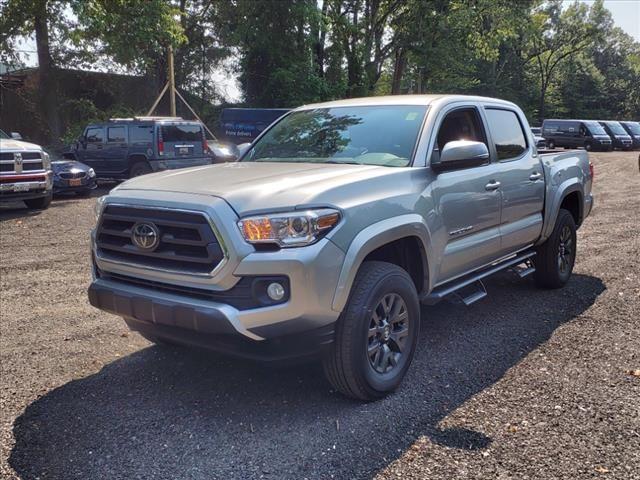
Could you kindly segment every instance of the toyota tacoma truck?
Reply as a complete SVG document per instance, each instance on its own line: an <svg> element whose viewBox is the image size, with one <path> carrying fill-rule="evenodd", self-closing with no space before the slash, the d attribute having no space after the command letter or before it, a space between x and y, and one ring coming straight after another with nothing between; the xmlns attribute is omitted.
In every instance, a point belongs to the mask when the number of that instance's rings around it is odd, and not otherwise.
<svg viewBox="0 0 640 480"><path fill-rule="evenodd" d="M247 146L238 162L147 175L123 183L96 203L96 226L92 233L93 280L88 292L91 305L123 317L129 327L153 342L197 346L258 359L282 359L318 354L331 385L346 395L366 401L382 397L397 388L410 365L419 339L421 304L433 304L444 298L470 304L487 295L482 279L500 270L513 269L523 276L531 274L540 287L561 288L571 276L576 254L576 231L591 211L593 172L586 151L538 153L526 117L517 105L497 99L454 95L421 95L353 99L305 106L287 113Z"/></svg>
<svg viewBox="0 0 640 480"><path fill-rule="evenodd" d="M29 209L46 209L52 201L52 177L51 162L49 156L40 146L11 138L7 134L0 130L0 203L23 201Z"/></svg>

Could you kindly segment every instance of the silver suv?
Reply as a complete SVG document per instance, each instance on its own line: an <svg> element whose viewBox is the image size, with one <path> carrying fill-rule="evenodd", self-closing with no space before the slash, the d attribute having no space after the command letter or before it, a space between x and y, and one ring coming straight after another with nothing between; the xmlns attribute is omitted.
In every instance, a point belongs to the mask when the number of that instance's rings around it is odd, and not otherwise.
<svg viewBox="0 0 640 480"><path fill-rule="evenodd" d="M515 104L491 98L437 95L364 98L301 107L282 117L249 146L239 162L151 174L125 182L97 203L92 245L94 280L88 291L92 305L123 317L129 326L154 342L193 345L260 359L276 359L319 354L329 381L342 393L364 400L379 398L398 387L411 362L420 330L420 305L454 297L469 305L487 295L481 279L504 268L517 268L522 277L532 273L539 286L559 288L569 280L576 256L576 230L592 208L592 171L585 151L538 154L525 116Z"/></svg>

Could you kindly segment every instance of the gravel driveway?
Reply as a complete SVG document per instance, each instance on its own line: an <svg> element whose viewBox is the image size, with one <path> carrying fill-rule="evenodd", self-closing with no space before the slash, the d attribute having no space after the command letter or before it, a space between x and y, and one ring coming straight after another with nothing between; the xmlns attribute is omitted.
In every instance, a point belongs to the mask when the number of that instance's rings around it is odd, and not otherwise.
<svg viewBox="0 0 640 480"><path fill-rule="evenodd" d="M640 181L637 152L592 154L596 172L596 209L579 233L579 252L574 276L565 289L544 292L506 272L486 282L490 297L468 308L445 303L424 309L421 347L401 390L383 401L367 404L353 402L332 391L316 365L306 364L285 368L232 360L205 352L154 346L128 330L120 319L89 307L85 291L89 282L88 239L94 200L69 198L55 201L49 210L33 214L22 208L0 208L0 479L105 479L358 478L473 479L578 478L640 479Z"/></svg>

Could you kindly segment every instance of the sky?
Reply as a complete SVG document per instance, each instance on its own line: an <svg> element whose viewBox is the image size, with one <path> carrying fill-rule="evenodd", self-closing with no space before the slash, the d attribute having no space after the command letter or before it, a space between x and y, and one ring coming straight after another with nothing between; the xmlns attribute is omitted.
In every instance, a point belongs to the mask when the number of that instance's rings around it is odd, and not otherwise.
<svg viewBox="0 0 640 480"><path fill-rule="evenodd" d="M625 32L634 37L635 41L640 41L640 0L604 0L604 6L611 12L614 23L625 31ZM578 0L582 3L593 4L595 0ZM564 0L564 5L567 6L574 2L572 0Z"/></svg>
<svg viewBox="0 0 640 480"><path fill-rule="evenodd" d="M604 0L604 5L611 13L615 24L621 28L636 40L640 42L640 0ZM218 85L219 90L226 96L227 100L232 102L239 101L241 97L238 83L236 78L221 69L213 73L214 79ZM35 51L35 43L33 39L29 38L22 43L21 47L26 50ZM27 55L26 62L27 66L34 66L37 64L35 53ZM577 0L583 3L591 4L596 0ZM565 7L571 4L575 0L564 0Z"/></svg>

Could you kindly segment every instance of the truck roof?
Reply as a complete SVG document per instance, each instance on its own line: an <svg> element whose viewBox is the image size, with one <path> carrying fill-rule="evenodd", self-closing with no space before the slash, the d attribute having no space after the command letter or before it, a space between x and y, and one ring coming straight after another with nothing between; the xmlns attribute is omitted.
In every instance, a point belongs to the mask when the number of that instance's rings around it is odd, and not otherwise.
<svg viewBox="0 0 640 480"><path fill-rule="evenodd" d="M355 98L305 105L298 108L301 110L323 108L361 106L394 105L422 105L426 106L443 101L447 103L455 101L474 101L498 103L510 106L516 106L512 102L490 97L475 96L451 94L423 94L419 95L395 95Z"/></svg>

